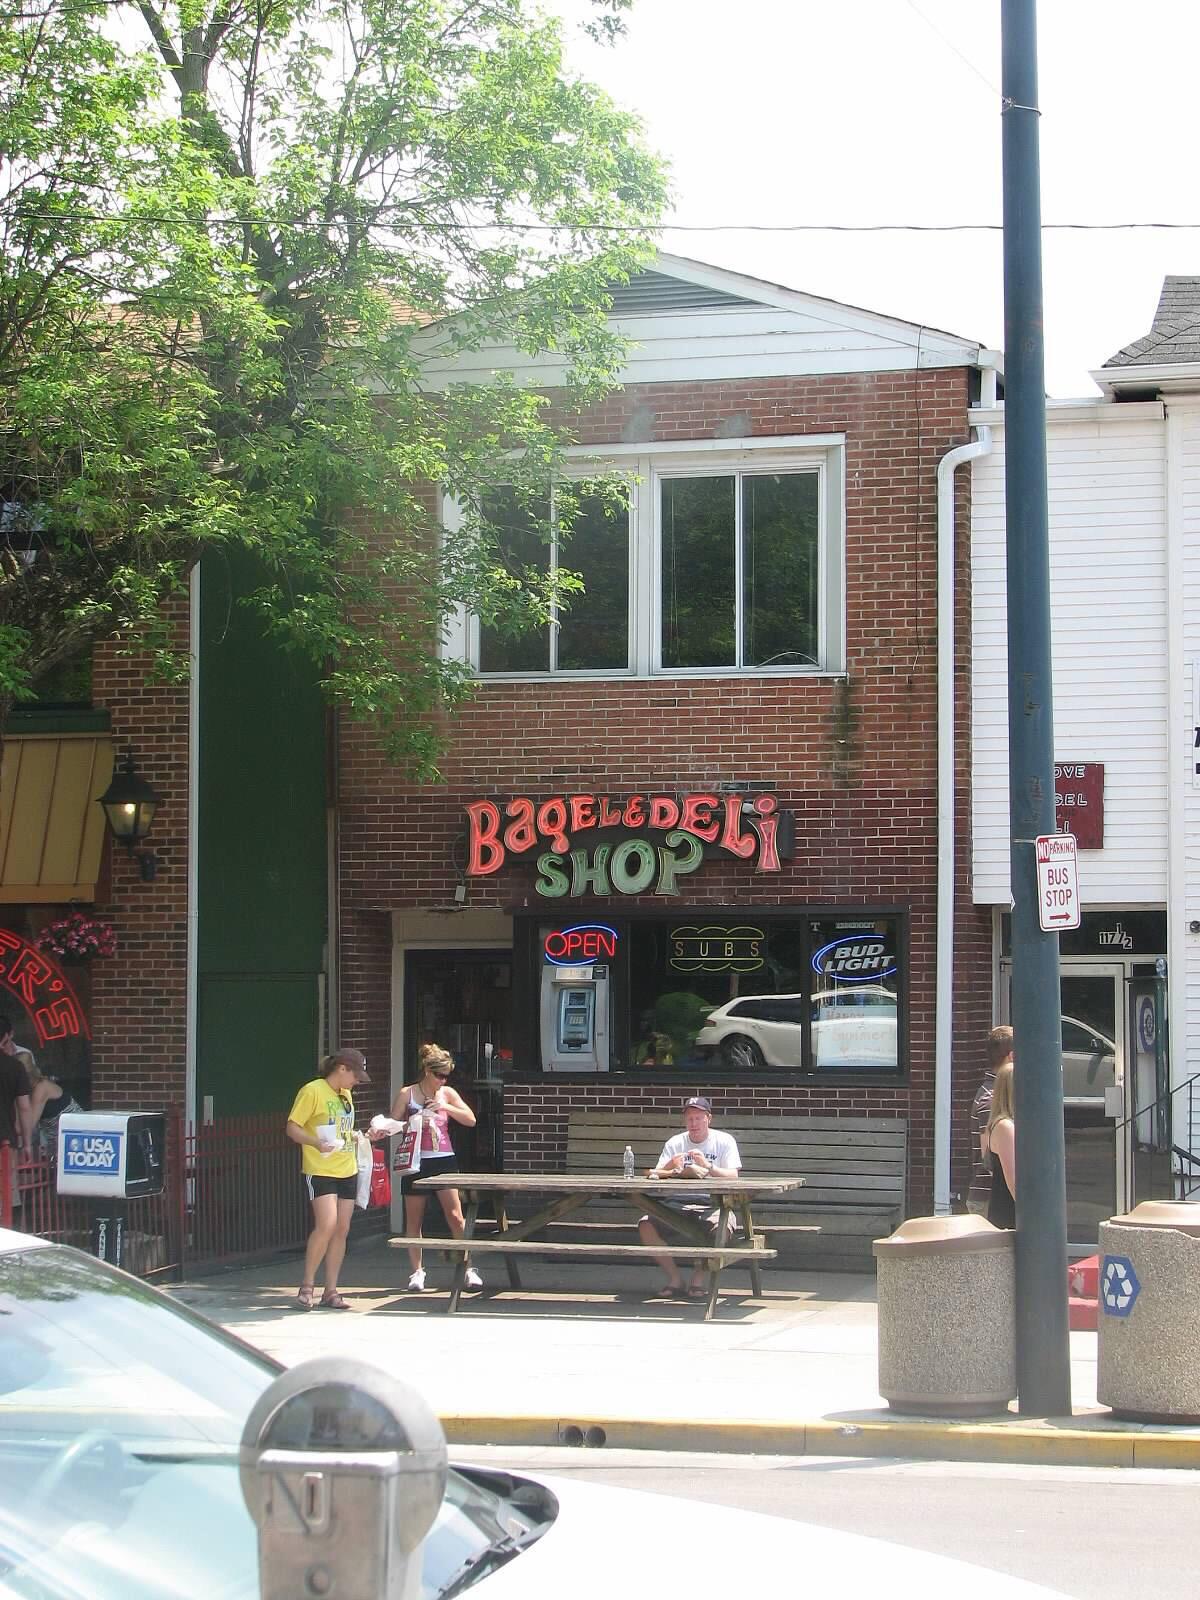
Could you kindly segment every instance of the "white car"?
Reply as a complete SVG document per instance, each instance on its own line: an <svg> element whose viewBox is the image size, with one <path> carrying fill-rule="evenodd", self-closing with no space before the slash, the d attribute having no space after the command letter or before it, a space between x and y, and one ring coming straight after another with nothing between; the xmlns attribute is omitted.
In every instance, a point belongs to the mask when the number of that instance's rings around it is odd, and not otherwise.
<svg viewBox="0 0 1200 1600"><path fill-rule="evenodd" d="M1062 1062L1064 1097L1067 1103L1103 1102L1105 1089L1115 1084L1115 1042L1086 1022L1073 1017L1061 1015Z"/></svg>
<svg viewBox="0 0 1200 1600"><path fill-rule="evenodd" d="M716 1052L725 1066L752 1071L765 1066L796 1070L802 1067L802 1043L806 1013L811 1025L813 1071L853 1067L867 1070L894 1071L898 1063L897 996L880 984L847 984L809 994L742 996L711 1011L696 1038L698 1049Z"/></svg>
<svg viewBox="0 0 1200 1600"><path fill-rule="evenodd" d="M152 1288L71 1249L0 1229L0 1598L14 1600L255 1600L259 1593L257 1531L241 1495L238 1448L249 1410L282 1370L259 1352ZM716 1594L815 1592L944 1600L1046 1600L1050 1592L1011 1577L880 1541L786 1520L651 1495L472 1467L451 1468L440 1509L421 1550L420 1600L444 1600L479 1587L481 1600L610 1600L659 1592L672 1572ZM331 1595L351 1593L335 1574Z"/></svg>

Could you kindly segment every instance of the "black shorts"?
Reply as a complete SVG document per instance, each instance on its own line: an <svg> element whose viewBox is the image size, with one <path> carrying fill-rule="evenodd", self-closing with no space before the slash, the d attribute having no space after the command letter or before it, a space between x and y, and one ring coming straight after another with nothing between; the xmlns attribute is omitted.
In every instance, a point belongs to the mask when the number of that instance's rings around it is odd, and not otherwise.
<svg viewBox="0 0 1200 1600"><path fill-rule="evenodd" d="M457 1157L452 1153L439 1155L423 1156L418 1173L403 1175L401 1179L401 1194L408 1195L413 1193L413 1184L421 1178L459 1171ZM422 1192L420 1197L427 1197L427 1192Z"/></svg>
<svg viewBox="0 0 1200 1600"><path fill-rule="evenodd" d="M358 1181L357 1174L341 1177L333 1177L305 1173L303 1177L307 1193L310 1200L333 1193L340 1200L356 1201Z"/></svg>

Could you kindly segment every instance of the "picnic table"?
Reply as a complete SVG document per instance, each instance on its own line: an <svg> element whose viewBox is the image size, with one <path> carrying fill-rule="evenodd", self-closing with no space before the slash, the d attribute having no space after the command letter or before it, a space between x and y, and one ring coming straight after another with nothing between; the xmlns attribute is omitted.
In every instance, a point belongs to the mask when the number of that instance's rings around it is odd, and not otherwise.
<svg viewBox="0 0 1200 1600"><path fill-rule="evenodd" d="M704 1319L711 1318L716 1303L722 1266L739 1261L748 1267L755 1296L762 1296L760 1263L776 1256L755 1233L751 1204L759 1196L781 1194L803 1186L803 1177L740 1176L730 1179L656 1179L563 1174L453 1173L416 1179L417 1191L457 1188L463 1196L465 1230L462 1240L393 1238L396 1246L419 1245L458 1253L447 1311L453 1314L458 1308L470 1254L492 1252L504 1255L510 1287L521 1288L517 1258L521 1253L580 1259L603 1256L646 1260L664 1254L706 1263L709 1277ZM532 1237L599 1198L615 1198L667 1225L678 1238L669 1238L663 1251L653 1246L552 1242ZM696 1203L704 1195L719 1214L715 1233L711 1233L702 1220L664 1204L668 1200ZM506 1200L512 1195L544 1196L542 1207L516 1224L510 1222ZM497 1225L496 1232L481 1236L476 1233L481 1200L491 1197ZM735 1217L741 1227L743 1243L733 1238Z"/></svg>

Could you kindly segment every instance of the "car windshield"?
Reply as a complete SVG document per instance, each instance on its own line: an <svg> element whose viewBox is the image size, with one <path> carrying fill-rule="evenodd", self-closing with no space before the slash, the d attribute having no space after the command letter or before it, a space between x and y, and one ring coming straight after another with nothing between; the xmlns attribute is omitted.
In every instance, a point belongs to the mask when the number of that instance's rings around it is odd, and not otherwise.
<svg viewBox="0 0 1200 1600"><path fill-rule="evenodd" d="M256 1530L242 1499L236 1454L242 1428L253 1402L280 1370L275 1364L163 1295L69 1248L41 1246L0 1253L0 1597L27 1600L130 1600L130 1596L253 1600L259 1594ZM551 1516L544 1492L505 1493L506 1480L492 1483L451 1471L447 1494L423 1552L421 1600L432 1600L468 1574L486 1575L490 1547L522 1540Z"/></svg>

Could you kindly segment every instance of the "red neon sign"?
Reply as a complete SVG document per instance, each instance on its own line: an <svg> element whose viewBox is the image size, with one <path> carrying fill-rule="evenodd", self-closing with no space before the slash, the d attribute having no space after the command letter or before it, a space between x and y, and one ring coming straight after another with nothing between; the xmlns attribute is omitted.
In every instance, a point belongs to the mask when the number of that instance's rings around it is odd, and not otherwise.
<svg viewBox="0 0 1200 1600"><path fill-rule="evenodd" d="M617 931L605 925L577 925L564 929L551 931L544 939L544 954L547 960L556 965L581 965L603 960L611 961L616 958L618 938Z"/></svg>
<svg viewBox="0 0 1200 1600"><path fill-rule="evenodd" d="M8 929L0 928L0 986L18 1000L34 1025L39 1045L58 1039L77 1036L90 1037L90 1032L82 1006L56 960Z"/></svg>

